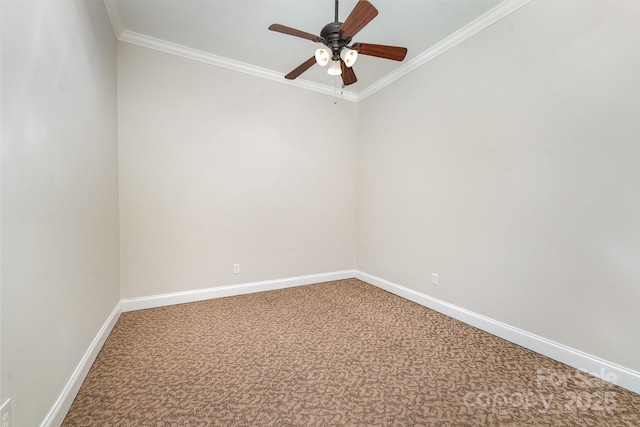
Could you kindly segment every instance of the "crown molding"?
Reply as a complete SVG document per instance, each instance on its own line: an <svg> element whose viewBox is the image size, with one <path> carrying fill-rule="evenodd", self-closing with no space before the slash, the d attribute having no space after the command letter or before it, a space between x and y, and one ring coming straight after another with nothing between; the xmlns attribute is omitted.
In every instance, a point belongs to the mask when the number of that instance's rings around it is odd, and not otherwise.
<svg viewBox="0 0 640 427"><path fill-rule="evenodd" d="M120 35L119 40L141 46L216 66L235 71L302 88L331 96L335 96L335 88L331 86L321 84L300 79L292 80L288 80L284 78L284 74L256 66L209 53L145 35L125 30ZM357 102L357 94L342 90L338 96L341 99L353 102Z"/></svg>
<svg viewBox="0 0 640 427"><path fill-rule="evenodd" d="M120 10L115 0L104 0L104 4L111 22L116 38L119 39L124 30L124 26Z"/></svg>
<svg viewBox="0 0 640 427"><path fill-rule="evenodd" d="M451 35L416 57L401 66L361 91L358 95L357 101L361 101L374 93L387 86L408 73L428 62L489 26L527 4L532 0L506 0Z"/></svg>
<svg viewBox="0 0 640 427"><path fill-rule="evenodd" d="M122 18L116 0L104 0L105 5L115 33L118 40L145 47L235 71L298 87L331 96L335 95L335 87L302 79L290 80L284 79L284 74L177 44L145 35L129 31L124 29ZM443 40L364 89L358 93L340 90L339 98L347 101L358 102L377 92L413 70L428 62L528 3L532 0L506 0Z"/></svg>

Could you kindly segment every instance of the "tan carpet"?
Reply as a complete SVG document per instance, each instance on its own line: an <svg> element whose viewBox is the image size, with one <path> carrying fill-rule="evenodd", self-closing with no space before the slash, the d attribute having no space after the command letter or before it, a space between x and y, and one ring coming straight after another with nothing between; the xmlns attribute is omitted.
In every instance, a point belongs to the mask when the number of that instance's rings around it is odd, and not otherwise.
<svg viewBox="0 0 640 427"><path fill-rule="evenodd" d="M582 374L576 370L355 279L126 313L122 314L89 373L64 422L65 426L395 426L640 426L640 396Z"/></svg>

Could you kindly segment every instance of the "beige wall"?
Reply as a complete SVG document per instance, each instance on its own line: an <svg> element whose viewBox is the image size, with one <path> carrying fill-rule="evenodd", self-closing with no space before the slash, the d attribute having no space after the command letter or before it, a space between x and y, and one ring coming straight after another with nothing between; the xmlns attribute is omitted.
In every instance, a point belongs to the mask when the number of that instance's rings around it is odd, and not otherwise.
<svg viewBox="0 0 640 427"><path fill-rule="evenodd" d="M119 42L116 91L116 44L102 2L56 1L2 1L1 290L1 402L11 397L15 426L40 424L118 299L356 268L638 371L640 340L637 330L640 274L640 174L637 165L640 154L640 110L638 1L537 0L358 104L342 101L335 106L327 96ZM441 286L430 285L430 272L440 273ZM232 274L233 263L241 263L241 274Z"/></svg>
<svg viewBox="0 0 640 427"><path fill-rule="evenodd" d="M640 342L638 302L640 298L640 88L640 2L627 1L539 0L533 2L359 104L357 268L361 270L632 369L640 371ZM431 272L439 273L441 285L431 286Z"/></svg>
<svg viewBox="0 0 640 427"><path fill-rule="evenodd" d="M119 137L121 252L121 289L123 298L143 296L349 269L355 265L355 216L356 104L344 100L334 106L331 97L125 43L118 43ZM233 263L241 263L241 274L232 274Z"/></svg>
<svg viewBox="0 0 640 427"><path fill-rule="evenodd" d="M40 424L54 404L91 342L119 300L118 241L116 56L115 38L102 1L2 1L2 165L2 220L1 359L2 401L11 397L14 426L35 426Z"/></svg>

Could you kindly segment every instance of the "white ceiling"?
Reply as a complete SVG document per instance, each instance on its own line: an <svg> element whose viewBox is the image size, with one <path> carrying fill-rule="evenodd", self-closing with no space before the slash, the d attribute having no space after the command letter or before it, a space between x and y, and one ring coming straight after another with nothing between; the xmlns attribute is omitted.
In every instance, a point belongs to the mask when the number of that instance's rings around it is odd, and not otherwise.
<svg viewBox="0 0 640 427"><path fill-rule="evenodd" d="M268 30L269 24L278 23L318 35L324 25L334 20L334 0L104 0L119 39L265 77L285 81L283 76L312 56L321 44ZM345 88L345 93L355 100L370 93L494 22L530 0L370 0L380 13L353 40L361 42L408 47L408 53L403 63L360 55L354 68L359 82ZM325 68L315 65L297 78L294 84L323 92L333 92L334 78L328 75ZM356 0L342 0L339 6L339 20L344 21L355 5Z"/></svg>

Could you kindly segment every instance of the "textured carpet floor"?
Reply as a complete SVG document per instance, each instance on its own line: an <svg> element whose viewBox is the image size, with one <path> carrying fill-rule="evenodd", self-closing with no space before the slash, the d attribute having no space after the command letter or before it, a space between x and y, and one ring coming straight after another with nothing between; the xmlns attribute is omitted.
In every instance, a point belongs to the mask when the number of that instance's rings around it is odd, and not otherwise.
<svg viewBox="0 0 640 427"><path fill-rule="evenodd" d="M91 369L64 422L67 426L397 426L640 426L640 396L607 383L355 279L139 311L122 314Z"/></svg>

